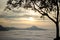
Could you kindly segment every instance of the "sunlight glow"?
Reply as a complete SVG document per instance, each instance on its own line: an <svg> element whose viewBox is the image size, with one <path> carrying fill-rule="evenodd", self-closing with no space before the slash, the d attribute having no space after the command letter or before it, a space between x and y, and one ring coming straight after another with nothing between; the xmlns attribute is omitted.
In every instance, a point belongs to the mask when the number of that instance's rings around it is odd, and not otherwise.
<svg viewBox="0 0 60 40"><path fill-rule="evenodd" d="M34 21L34 18L32 17L30 17L26 20L33 21Z"/></svg>

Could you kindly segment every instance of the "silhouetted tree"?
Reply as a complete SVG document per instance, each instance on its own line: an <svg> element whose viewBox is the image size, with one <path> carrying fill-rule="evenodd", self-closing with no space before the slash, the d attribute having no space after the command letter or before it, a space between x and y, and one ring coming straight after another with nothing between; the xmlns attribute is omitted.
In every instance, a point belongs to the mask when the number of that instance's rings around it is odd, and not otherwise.
<svg viewBox="0 0 60 40"><path fill-rule="evenodd" d="M55 40L59 40L59 3L60 3L60 0L20 0L18 1L18 0L8 0L6 9L12 10L12 8L11 7L15 8L16 7L19 6L20 7L26 8L26 9L31 8L32 10L37 11L41 14L41 17L40 18L44 18L45 16L48 17L53 22L56 24L56 39ZM52 13L53 11L54 13ZM25 3L23 4L23 3ZM22 6L22 5L24 5ZM12 6L10 7L10 6ZM14 1L15 1L15 2Z"/></svg>

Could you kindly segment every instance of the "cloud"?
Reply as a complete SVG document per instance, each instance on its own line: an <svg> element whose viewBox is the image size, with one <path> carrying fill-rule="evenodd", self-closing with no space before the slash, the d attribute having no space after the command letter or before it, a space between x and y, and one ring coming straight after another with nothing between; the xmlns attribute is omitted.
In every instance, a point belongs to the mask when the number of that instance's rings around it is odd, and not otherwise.
<svg viewBox="0 0 60 40"><path fill-rule="evenodd" d="M14 8L11 12L10 10L5 11L1 11L0 14L0 18L22 18L22 17L26 18L31 17L38 18L40 16L36 15L36 13L30 10L26 10L26 9L21 8L19 9L15 9L14 11ZM32 12L32 13L31 14L31 12Z"/></svg>
<svg viewBox="0 0 60 40"><path fill-rule="evenodd" d="M0 10L3 10L5 7L8 0L0 0Z"/></svg>
<svg viewBox="0 0 60 40"><path fill-rule="evenodd" d="M8 0L0 0L0 18L8 18L6 19L13 18L18 18L27 17L25 18L30 17L38 18L36 17L38 17L36 13L35 15L35 12L31 10L27 10L23 8L17 8L19 9L15 8L11 9L13 10L9 10L3 11L5 7Z"/></svg>

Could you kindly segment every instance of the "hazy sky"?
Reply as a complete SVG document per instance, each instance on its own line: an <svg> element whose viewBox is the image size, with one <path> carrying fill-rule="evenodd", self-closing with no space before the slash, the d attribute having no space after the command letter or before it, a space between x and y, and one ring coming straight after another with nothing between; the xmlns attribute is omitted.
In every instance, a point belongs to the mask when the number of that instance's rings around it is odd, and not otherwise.
<svg viewBox="0 0 60 40"><path fill-rule="evenodd" d="M40 14L39 13L29 9L30 10L27 10L23 8L16 9L15 7L15 11L13 8L13 11L8 11L10 10L4 11L3 11L6 5L7 0L0 0L0 24L4 26L14 27L18 27L23 28L30 27L34 25L40 27L47 27L54 26L52 21L52 24L51 21L47 21L48 19L43 21L40 17Z"/></svg>

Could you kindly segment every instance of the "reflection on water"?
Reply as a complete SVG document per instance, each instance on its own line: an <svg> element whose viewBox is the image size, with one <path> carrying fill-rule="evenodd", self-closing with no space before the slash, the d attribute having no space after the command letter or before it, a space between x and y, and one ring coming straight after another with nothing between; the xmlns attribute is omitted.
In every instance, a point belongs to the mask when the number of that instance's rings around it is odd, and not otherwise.
<svg viewBox="0 0 60 40"><path fill-rule="evenodd" d="M46 31L40 30L11 30L9 31L0 31L0 40L53 40L54 37L55 39L55 31L53 30L44 30Z"/></svg>

